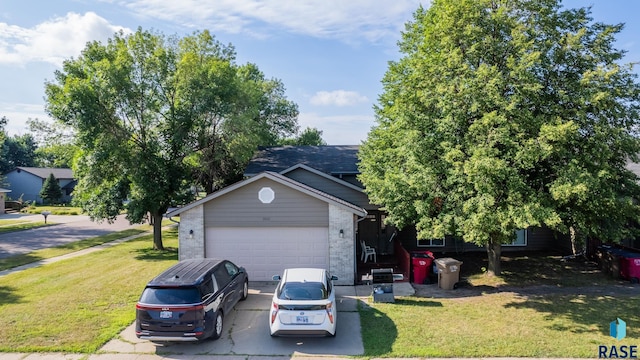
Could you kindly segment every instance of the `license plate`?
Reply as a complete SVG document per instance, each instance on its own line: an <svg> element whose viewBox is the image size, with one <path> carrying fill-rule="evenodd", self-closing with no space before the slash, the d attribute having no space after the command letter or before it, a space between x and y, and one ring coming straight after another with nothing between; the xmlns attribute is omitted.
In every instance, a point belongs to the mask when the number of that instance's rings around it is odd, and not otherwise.
<svg viewBox="0 0 640 360"><path fill-rule="evenodd" d="M309 319L308 316L296 316L296 323L303 324L307 324L309 323Z"/></svg>
<svg viewBox="0 0 640 360"><path fill-rule="evenodd" d="M173 315L171 311L161 311L160 314L160 318L166 319L171 318L172 318L172 314Z"/></svg>

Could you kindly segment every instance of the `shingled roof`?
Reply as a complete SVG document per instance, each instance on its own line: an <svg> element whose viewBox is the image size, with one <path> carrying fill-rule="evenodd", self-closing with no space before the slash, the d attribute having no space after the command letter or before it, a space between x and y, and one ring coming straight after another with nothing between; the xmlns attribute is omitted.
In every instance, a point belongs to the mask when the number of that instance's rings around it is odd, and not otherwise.
<svg viewBox="0 0 640 360"><path fill-rule="evenodd" d="M73 171L68 168L49 168L27 167L17 167L16 170L18 172L23 171L34 175L43 179L47 179L51 173L57 180L64 179L73 179Z"/></svg>
<svg viewBox="0 0 640 360"><path fill-rule="evenodd" d="M245 176L254 176L265 171L278 172L278 173L298 164L302 164L322 172L333 175L344 174L359 174L357 153L359 149L359 145L329 145L327 146L284 146L260 148L248 165L245 170Z"/></svg>

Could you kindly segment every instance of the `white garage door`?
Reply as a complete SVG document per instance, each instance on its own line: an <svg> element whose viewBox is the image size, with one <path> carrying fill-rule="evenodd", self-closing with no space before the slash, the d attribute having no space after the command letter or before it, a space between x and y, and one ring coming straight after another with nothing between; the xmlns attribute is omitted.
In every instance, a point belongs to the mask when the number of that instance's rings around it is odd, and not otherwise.
<svg viewBox="0 0 640 360"><path fill-rule="evenodd" d="M205 257L228 259L247 269L251 281L271 281L274 274L281 274L285 268L296 267L315 267L328 268L329 262L328 228L324 227L302 228L216 228L207 228L206 236Z"/></svg>

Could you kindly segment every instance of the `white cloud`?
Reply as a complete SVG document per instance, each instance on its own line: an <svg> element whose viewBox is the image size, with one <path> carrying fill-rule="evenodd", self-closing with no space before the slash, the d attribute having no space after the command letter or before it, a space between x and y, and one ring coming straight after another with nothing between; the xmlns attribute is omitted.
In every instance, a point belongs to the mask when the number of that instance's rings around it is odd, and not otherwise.
<svg viewBox="0 0 640 360"><path fill-rule="evenodd" d="M0 63L24 65L29 62L45 62L60 65L65 58L77 57L85 46L87 42L95 40L103 41L110 37L119 30L130 32L128 29L113 25L103 18L92 12L88 12L84 14L69 13L64 17L59 17L40 24L32 28L25 28L0 22Z"/></svg>
<svg viewBox="0 0 640 360"><path fill-rule="evenodd" d="M374 115L355 115L321 116L315 113L301 113L298 118L298 122L301 129L308 127L315 128L323 132L322 137L329 145L359 145L366 139L369 132L374 124Z"/></svg>
<svg viewBox="0 0 640 360"><path fill-rule="evenodd" d="M335 38L351 42L363 39L370 42L376 42L386 38L397 39L397 34L404 29L404 24L421 3L428 3L424 0L382 0L373 2L369 0L245 0L241 1L233 0L138 0L131 2L122 2L142 16L153 17L192 27L206 27L215 32L222 31L233 33L248 33L258 36L264 36L266 32L261 30L272 27L289 32L321 38Z"/></svg>
<svg viewBox="0 0 640 360"><path fill-rule="evenodd" d="M314 105L328 106L332 105L341 106L348 106L369 101L368 97L358 94L360 93L353 91L337 90L332 92L324 91L319 91L310 99L310 103Z"/></svg>
<svg viewBox="0 0 640 360"><path fill-rule="evenodd" d="M0 117L4 116L9 120L5 128L5 129L10 136L28 133L27 119L37 119L45 121L50 120L44 109L44 105L40 104L12 103L0 102L0 107L2 110Z"/></svg>

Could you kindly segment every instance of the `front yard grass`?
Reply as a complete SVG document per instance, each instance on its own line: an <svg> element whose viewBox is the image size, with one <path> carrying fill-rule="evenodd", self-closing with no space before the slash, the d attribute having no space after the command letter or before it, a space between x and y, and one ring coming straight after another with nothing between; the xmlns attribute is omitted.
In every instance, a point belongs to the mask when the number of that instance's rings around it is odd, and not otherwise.
<svg viewBox="0 0 640 360"><path fill-rule="evenodd" d="M502 253L503 274L497 278L485 275L486 257L481 254L466 254L455 257L464 262L461 266L461 287L456 290L444 291L447 295L429 296L429 289L437 289L437 285L423 285L422 297L397 298L394 304L372 303L361 307L360 312L365 355L369 357L483 357L598 358L598 345L638 345L640 341L640 287L602 273L596 264L582 260L563 261L561 256L538 253ZM627 324L627 337L619 342L609 335L609 323L621 317Z"/></svg>
<svg viewBox="0 0 640 360"><path fill-rule="evenodd" d="M60 352L93 353L109 340L117 335L135 320L135 303L147 281L177 261L177 234L176 229L162 231L165 246L175 251L152 251L152 235L144 236L100 251L0 277L0 352Z"/></svg>
<svg viewBox="0 0 640 360"><path fill-rule="evenodd" d="M80 207L76 207L59 205L31 205L24 208L20 211L24 213L35 214L40 214L44 211L49 211L53 215L78 215L82 214L82 210Z"/></svg>
<svg viewBox="0 0 640 360"><path fill-rule="evenodd" d="M375 303L360 310L365 356L371 357L496 357L575 358L598 358L598 345L638 345L640 337L638 305L640 296L549 295L545 296L521 296L516 293L496 293L470 298L399 298L394 304ZM627 322L627 337L619 342L609 336L609 323L619 317Z"/></svg>
<svg viewBox="0 0 640 360"><path fill-rule="evenodd" d="M18 231L26 230L36 228L53 225L53 223L46 223L43 221L34 221L12 220L0 220L0 233L4 233Z"/></svg>

